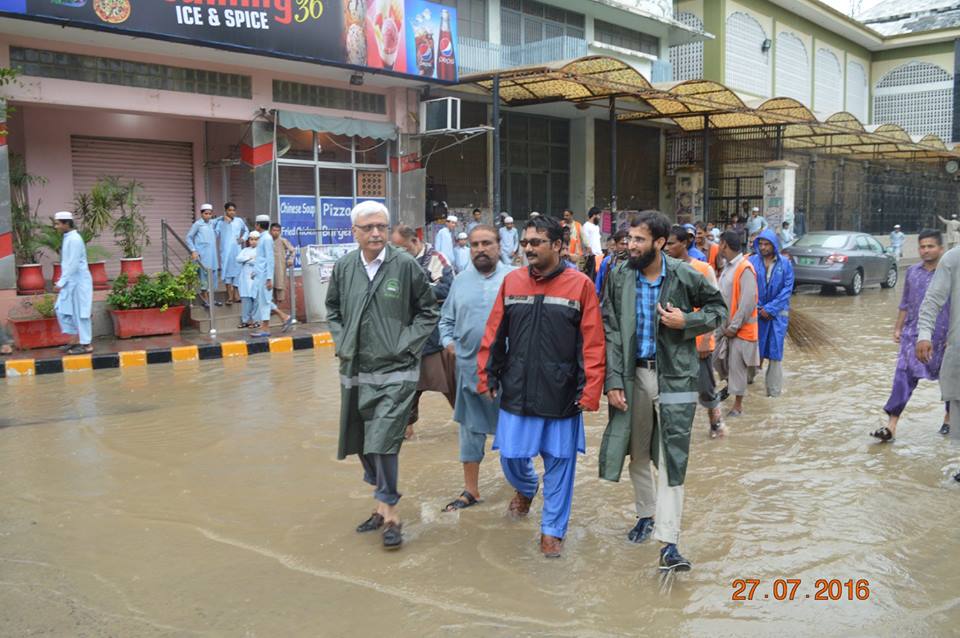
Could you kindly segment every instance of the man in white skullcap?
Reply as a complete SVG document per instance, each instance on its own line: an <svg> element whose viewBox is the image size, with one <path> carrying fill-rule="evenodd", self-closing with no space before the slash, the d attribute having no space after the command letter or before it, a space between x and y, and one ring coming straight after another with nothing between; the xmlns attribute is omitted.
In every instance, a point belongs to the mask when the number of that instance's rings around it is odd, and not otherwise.
<svg viewBox="0 0 960 638"><path fill-rule="evenodd" d="M446 219L446 223L445 227L440 229L435 237L434 250L442 254L446 259L448 264L454 264L454 249L455 243L454 239L458 221L458 217L454 215L448 215Z"/></svg>
<svg viewBox="0 0 960 638"><path fill-rule="evenodd" d="M199 294L203 307L209 307L209 290L216 291L218 283L217 278L218 261L217 252L217 238L216 227L212 220L213 216L213 205L206 203L200 206L200 218L195 221L185 238L187 246L191 251L191 257L200 267L200 279L201 289ZM216 303L217 307L222 305L221 301Z"/></svg>
<svg viewBox="0 0 960 638"><path fill-rule="evenodd" d="M940 222L944 224L946 228L945 237L947 250L960 244L960 220L958 220L958 216L955 212L949 220L937 215Z"/></svg>
<svg viewBox="0 0 960 638"><path fill-rule="evenodd" d="M278 314L284 322L282 331L286 332L292 327L293 318L282 311L273 303L273 279L275 271L274 242L269 230L271 223L271 216L264 214L256 215L255 222L260 235L256 250L254 269L255 279L255 291L253 322L255 330L250 336L255 337L269 337L270 316L274 312Z"/></svg>
<svg viewBox="0 0 960 638"><path fill-rule="evenodd" d="M501 260L504 264L513 265L518 254L519 246L519 235L517 230L514 226L514 219L510 216L504 217L504 225L499 229L500 249Z"/></svg>
<svg viewBox="0 0 960 638"><path fill-rule="evenodd" d="M424 345L439 320L440 311L430 282L417 260L405 250L388 244L389 212L383 204L367 200L355 206L351 213L353 233L359 247L338 260L331 273L326 300L327 315L339 362L341 393L338 459L358 454L364 473L363 480L374 487L375 510L355 530L361 534L382 529L382 544L387 549L397 549L403 544L402 527L396 507L401 496L398 490L398 455L403 442L420 377L420 360Z"/></svg>
<svg viewBox="0 0 960 638"><path fill-rule="evenodd" d="M895 224L893 230L890 234L890 246L897 260L899 260L902 256L902 247L906 236L902 233L900 224Z"/></svg>
<svg viewBox="0 0 960 638"><path fill-rule="evenodd" d="M54 221L56 230L63 235L61 251L61 277L55 284L55 290L59 293L55 305L55 310L61 332L77 336L78 343L70 346L65 350L69 354L83 354L93 352L91 318L93 298L93 289L92 278L88 268L85 243L76 229L72 212L62 211L55 214Z"/></svg>
<svg viewBox="0 0 960 638"><path fill-rule="evenodd" d="M467 269L471 262L470 253L470 248L467 242L469 235L465 232L460 232L457 237L457 244L454 250L454 258L453 267L456 274L460 273Z"/></svg>

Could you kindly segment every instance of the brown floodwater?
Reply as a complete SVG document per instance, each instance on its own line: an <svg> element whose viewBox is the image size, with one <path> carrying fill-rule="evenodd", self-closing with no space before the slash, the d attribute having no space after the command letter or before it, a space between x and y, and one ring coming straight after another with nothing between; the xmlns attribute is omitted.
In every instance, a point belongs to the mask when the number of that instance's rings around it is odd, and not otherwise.
<svg viewBox="0 0 960 638"><path fill-rule="evenodd" d="M868 289L860 296L800 294L794 304L827 320L839 350L811 356L787 347L785 394L777 400L762 397L762 381L751 387L744 417L730 423L730 437L712 442L699 410L687 482L681 551L695 564L692 572L661 577L656 570L657 544L631 545L624 537L634 522L629 478L613 485L597 479L597 452L605 418L587 415L588 453L580 459L569 535L562 560L546 561L538 552L539 497L528 520L510 521L504 515L511 492L492 453L480 470L483 504L457 514L442 514L439 509L462 490L456 430L443 397L426 394L416 438L401 453L401 507L407 544L400 552L384 553L377 535L358 536L352 529L368 515L372 500L355 458L337 462L338 376L331 349L226 361L9 379L0 387L0 634L59 636L544 636L957 635L960 627L960 487L949 478L960 464L960 449L937 433L942 417L937 384L923 381L901 422L896 443L875 445L866 434L880 425L897 349L890 338L900 290ZM817 579L868 580L867 600L815 600ZM760 579L753 601L732 601L735 579ZM794 600L775 601L775 579L800 579Z"/></svg>

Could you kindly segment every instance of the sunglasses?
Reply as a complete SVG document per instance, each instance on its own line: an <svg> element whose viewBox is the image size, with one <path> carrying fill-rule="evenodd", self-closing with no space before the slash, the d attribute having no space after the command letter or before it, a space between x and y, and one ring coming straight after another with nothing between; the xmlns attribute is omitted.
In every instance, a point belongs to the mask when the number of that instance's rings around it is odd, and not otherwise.
<svg viewBox="0 0 960 638"><path fill-rule="evenodd" d="M366 225L356 225L355 227L360 230L366 233L374 232L374 230L378 231L382 233L388 229L388 224L368 224Z"/></svg>
<svg viewBox="0 0 960 638"><path fill-rule="evenodd" d="M534 248L538 248L540 245L552 243L549 239L535 238L530 239L523 239L519 241L520 246L526 248L528 245Z"/></svg>

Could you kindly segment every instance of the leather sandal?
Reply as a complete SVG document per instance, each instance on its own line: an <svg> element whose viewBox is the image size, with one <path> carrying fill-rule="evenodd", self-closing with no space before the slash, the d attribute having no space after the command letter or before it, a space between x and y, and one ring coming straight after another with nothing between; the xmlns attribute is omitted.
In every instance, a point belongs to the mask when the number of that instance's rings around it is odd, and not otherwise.
<svg viewBox="0 0 960 638"><path fill-rule="evenodd" d="M523 516L529 513L532 498L527 497L518 491L516 491L514 496L509 505L508 509L508 513L514 516Z"/></svg>
<svg viewBox="0 0 960 638"><path fill-rule="evenodd" d="M879 441L884 443L892 441L894 438L894 434L890 431L888 427L885 426L871 433L872 437L879 439Z"/></svg>
<svg viewBox="0 0 960 638"><path fill-rule="evenodd" d="M450 512L463 509L473 506L483 501L476 498L468 491L464 490L458 498L452 501L445 506L442 511L445 512Z"/></svg>

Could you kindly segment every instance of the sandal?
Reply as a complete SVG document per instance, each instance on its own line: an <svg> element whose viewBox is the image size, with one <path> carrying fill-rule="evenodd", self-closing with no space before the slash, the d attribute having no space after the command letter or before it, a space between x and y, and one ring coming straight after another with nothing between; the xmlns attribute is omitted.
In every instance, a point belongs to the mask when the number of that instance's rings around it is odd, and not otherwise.
<svg viewBox="0 0 960 638"><path fill-rule="evenodd" d="M464 490L458 498L452 501L445 506L442 511L445 512L450 512L463 509L473 506L483 501L476 498L468 491Z"/></svg>
<svg viewBox="0 0 960 638"><path fill-rule="evenodd" d="M356 531L359 533L363 533L376 530L384 525L384 517L376 511L365 521L356 527Z"/></svg>
<svg viewBox="0 0 960 638"><path fill-rule="evenodd" d="M402 529L402 523L391 521L386 523L382 536L382 541L384 549L391 550L395 550L401 547L403 542Z"/></svg>
<svg viewBox="0 0 960 638"><path fill-rule="evenodd" d="M66 351L66 354L71 355L91 354L93 351L92 345L85 346L81 345L75 345Z"/></svg>
<svg viewBox="0 0 960 638"><path fill-rule="evenodd" d="M873 437L879 439L879 441L884 443L892 441L894 438L894 434L890 431L888 427L885 426L869 434Z"/></svg>
<svg viewBox="0 0 960 638"><path fill-rule="evenodd" d="M238 330L245 329L252 327L251 324L245 323L240 323L237 327Z"/></svg>

